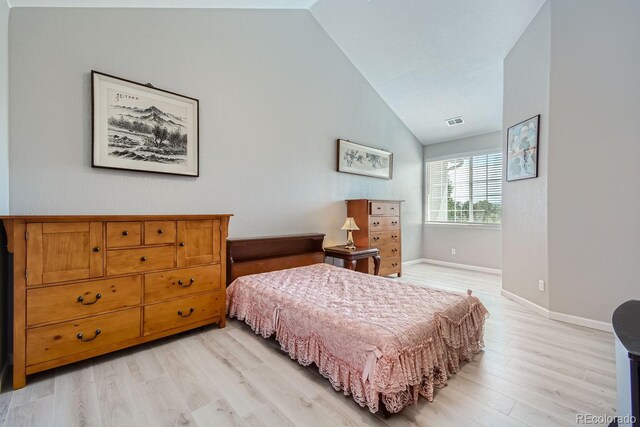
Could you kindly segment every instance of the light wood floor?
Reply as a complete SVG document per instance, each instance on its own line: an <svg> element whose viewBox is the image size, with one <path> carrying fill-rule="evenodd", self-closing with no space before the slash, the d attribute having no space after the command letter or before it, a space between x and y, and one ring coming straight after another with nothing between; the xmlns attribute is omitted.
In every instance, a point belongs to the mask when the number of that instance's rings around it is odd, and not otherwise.
<svg viewBox="0 0 640 427"><path fill-rule="evenodd" d="M337 392L312 367L304 368L281 352L274 341L255 335L246 325L234 320L223 330L212 327L29 377L27 388L0 393L0 426L167 426L171 425L212 426L326 426L330 425L447 426L575 425L576 413L613 414L616 398L613 339L610 334L545 319L499 295L500 280L497 276L423 264L406 267L403 280L431 286L464 291L471 287L492 313L486 325L486 349L451 378L448 386L437 392L434 402L421 401L388 419L378 418Z"/></svg>

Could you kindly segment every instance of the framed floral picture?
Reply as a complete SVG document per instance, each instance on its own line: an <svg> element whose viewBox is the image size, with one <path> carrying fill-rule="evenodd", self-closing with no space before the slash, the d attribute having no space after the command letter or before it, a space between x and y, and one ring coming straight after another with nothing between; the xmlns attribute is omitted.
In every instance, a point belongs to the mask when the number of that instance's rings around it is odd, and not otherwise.
<svg viewBox="0 0 640 427"><path fill-rule="evenodd" d="M539 129L540 115L536 115L509 128L507 132L507 152L506 181L512 181L538 177L538 157Z"/></svg>
<svg viewBox="0 0 640 427"><path fill-rule="evenodd" d="M339 139L337 149L337 168L338 172L348 173L373 177L387 179L392 179L393 165L393 153L344 140Z"/></svg>
<svg viewBox="0 0 640 427"><path fill-rule="evenodd" d="M143 84L92 71L92 124L93 128L92 167L118 169L190 176L199 176L199 100Z"/></svg>

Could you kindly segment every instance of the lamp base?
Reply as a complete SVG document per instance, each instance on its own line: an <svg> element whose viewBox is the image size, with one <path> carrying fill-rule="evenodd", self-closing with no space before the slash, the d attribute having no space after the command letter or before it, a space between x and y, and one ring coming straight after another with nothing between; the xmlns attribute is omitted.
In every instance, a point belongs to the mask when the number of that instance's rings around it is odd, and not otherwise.
<svg viewBox="0 0 640 427"><path fill-rule="evenodd" d="M348 230L347 233L347 241L345 247L345 248L349 250L353 250L356 248L354 244L352 230Z"/></svg>

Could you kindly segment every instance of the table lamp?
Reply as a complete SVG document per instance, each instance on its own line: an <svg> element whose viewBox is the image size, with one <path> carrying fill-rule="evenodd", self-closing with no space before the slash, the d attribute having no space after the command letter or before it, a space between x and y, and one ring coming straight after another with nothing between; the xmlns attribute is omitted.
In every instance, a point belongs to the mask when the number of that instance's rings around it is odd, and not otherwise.
<svg viewBox="0 0 640 427"><path fill-rule="evenodd" d="M352 230L360 230L352 217L347 217L344 224L341 228L343 230L347 230L347 240L345 248L352 250L356 248L354 244L353 239Z"/></svg>

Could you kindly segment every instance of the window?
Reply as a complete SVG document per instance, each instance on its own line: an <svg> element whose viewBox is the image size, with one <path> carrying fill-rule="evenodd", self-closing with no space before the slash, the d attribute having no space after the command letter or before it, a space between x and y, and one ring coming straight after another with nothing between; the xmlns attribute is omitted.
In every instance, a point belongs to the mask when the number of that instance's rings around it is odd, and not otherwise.
<svg viewBox="0 0 640 427"><path fill-rule="evenodd" d="M502 153L493 153L427 162L427 222L458 223L500 224L501 220L502 176Z"/></svg>

